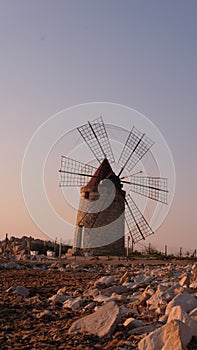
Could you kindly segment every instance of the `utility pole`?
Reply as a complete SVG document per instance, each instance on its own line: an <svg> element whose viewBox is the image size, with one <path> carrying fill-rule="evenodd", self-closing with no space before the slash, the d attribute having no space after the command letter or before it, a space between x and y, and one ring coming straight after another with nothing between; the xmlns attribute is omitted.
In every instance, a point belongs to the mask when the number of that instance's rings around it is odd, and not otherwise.
<svg viewBox="0 0 197 350"><path fill-rule="evenodd" d="M62 244L62 239L60 237L59 250L59 258L61 258L61 254Z"/></svg>
<svg viewBox="0 0 197 350"><path fill-rule="evenodd" d="M129 253L130 241L130 237L128 234L127 243L127 259L128 261Z"/></svg>
<svg viewBox="0 0 197 350"><path fill-rule="evenodd" d="M54 252L56 252L56 248L57 238L57 236L54 241Z"/></svg>
<svg viewBox="0 0 197 350"><path fill-rule="evenodd" d="M132 237L131 248L131 254L133 254L134 250L134 241Z"/></svg>

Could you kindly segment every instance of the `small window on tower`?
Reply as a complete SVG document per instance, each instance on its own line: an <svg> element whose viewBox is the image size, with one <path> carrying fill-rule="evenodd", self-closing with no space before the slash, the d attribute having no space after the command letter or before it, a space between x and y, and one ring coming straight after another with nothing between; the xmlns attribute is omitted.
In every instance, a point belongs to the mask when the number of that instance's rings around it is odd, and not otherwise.
<svg viewBox="0 0 197 350"><path fill-rule="evenodd" d="M89 199L89 192L85 192L84 198L87 199Z"/></svg>

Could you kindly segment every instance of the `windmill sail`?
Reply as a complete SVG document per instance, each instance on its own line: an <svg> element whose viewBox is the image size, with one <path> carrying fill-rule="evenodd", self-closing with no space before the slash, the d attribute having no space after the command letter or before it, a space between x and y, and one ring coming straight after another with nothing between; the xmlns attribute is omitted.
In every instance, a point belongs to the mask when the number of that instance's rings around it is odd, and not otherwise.
<svg viewBox="0 0 197 350"><path fill-rule="evenodd" d="M143 215L131 197L129 193L125 199L126 204L125 209L125 220L127 224L130 234L132 237L134 243L136 243L141 240L154 233Z"/></svg>
<svg viewBox="0 0 197 350"><path fill-rule="evenodd" d="M131 184L131 191L139 194L165 204L167 204L168 195L167 182L167 178L154 177L150 177L134 176L132 178L131 176L131 181L121 181L124 183Z"/></svg>
<svg viewBox="0 0 197 350"><path fill-rule="evenodd" d="M61 167L59 171L61 174L61 176L59 184L60 187L69 186L78 186L80 187L86 185L87 181L89 181L95 172L96 168L92 166L72 159L68 157L62 156L61 159Z"/></svg>
<svg viewBox="0 0 197 350"><path fill-rule="evenodd" d="M147 152L152 146L155 143L143 133L138 130L134 127L133 127L129 135L121 154L119 159L119 163L122 167L120 172L118 176L120 176L123 170L125 169L129 171L129 173L132 169Z"/></svg>
<svg viewBox="0 0 197 350"><path fill-rule="evenodd" d="M96 158L99 162L106 158L111 162L114 162L114 158L109 140L102 117L100 117L82 126L77 128L79 132Z"/></svg>

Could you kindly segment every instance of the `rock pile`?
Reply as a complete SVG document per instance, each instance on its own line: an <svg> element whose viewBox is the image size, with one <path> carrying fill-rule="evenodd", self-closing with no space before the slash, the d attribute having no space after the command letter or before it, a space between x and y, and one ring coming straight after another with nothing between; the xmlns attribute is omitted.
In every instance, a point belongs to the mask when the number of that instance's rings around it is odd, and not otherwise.
<svg viewBox="0 0 197 350"><path fill-rule="evenodd" d="M44 266L39 270L23 266L18 270L2 268L3 282L1 286L1 297L0 306L2 311L0 315L1 325L0 337L3 345L3 349L22 349L31 349L35 348L44 349L84 349L125 350L129 349L150 350L176 350L197 349L197 290L196 286L197 274L197 265L190 263L186 265L179 263L160 263L156 264L148 262L142 264L126 262L121 263L117 261L110 265L108 261L82 260L80 261L64 261Z"/></svg>

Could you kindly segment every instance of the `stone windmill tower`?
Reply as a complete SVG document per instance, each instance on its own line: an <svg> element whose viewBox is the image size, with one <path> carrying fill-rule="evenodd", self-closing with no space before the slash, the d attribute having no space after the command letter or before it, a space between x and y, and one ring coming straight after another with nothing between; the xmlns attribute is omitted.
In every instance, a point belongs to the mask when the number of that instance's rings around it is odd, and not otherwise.
<svg viewBox="0 0 197 350"><path fill-rule="evenodd" d="M79 250L87 251L91 250L95 255L124 255L125 247L125 221L128 228L128 232L134 244L152 234L154 234L146 219L135 203L130 193L132 191L157 201L167 204L167 179L158 177L136 176L138 173L122 176L123 171L130 172L140 160L148 151L153 144L153 141L138 130L133 127L129 134L119 159L118 163L120 170L117 176L109 163L114 163L114 158L103 120L101 117L78 128L79 132L89 147L100 164L98 168L83 163L64 156L61 159L61 166L60 170L61 175L60 186L80 186L80 199L74 235L73 247L76 252ZM130 191L127 195L123 187L124 184L130 184Z"/></svg>
<svg viewBox="0 0 197 350"><path fill-rule="evenodd" d="M124 255L125 248L124 235L124 226L125 218L124 220L125 202L125 192L122 188L120 181L117 181L117 178L112 169L107 159L104 159L92 178L89 181L86 186L82 187L80 191L80 201L76 224L73 247L76 249L81 248L85 250L91 249L91 251L98 255ZM112 189L107 180L111 181L114 186L114 192L109 204L106 208L106 201L109 197ZM99 208L95 212L91 211L91 207L98 201L100 196L102 196L102 200ZM97 189L99 185L101 189Z"/></svg>

